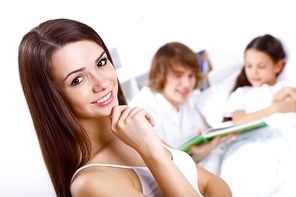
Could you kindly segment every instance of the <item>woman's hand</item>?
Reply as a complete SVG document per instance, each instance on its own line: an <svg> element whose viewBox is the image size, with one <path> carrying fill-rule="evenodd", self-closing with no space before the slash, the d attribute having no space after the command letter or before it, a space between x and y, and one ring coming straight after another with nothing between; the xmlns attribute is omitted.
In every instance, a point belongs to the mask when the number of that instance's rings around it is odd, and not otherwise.
<svg viewBox="0 0 296 197"><path fill-rule="evenodd" d="M111 115L111 128L113 133L122 141L139 152L146 153L152 150L155 154L155 150L159 150L162 146L161 140L156 132L153 127L154 125L154 121L151 115L145 110L137 107L133 108L123 105L117 106L113 108Z"/></svg>

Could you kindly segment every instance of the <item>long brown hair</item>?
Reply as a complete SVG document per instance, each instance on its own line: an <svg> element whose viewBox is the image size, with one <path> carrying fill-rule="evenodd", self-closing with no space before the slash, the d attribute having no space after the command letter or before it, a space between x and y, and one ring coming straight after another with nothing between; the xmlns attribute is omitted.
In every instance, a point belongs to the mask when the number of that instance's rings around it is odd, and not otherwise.
<svg viewBox="0 0 296 197"><path fill-rule="evenodd" d="M200 62L198 56L187 46L181 43L177 42L171 42L164 45L157 50L153 58L148 78L148 85L152 91L158 92L162 92L164 88L166 82L166 78L167 74L170 69L174 70L173 66L174 62L179 63L193 70L195 74L196 80L195 88L198 88L201 81L202 81L203 77L200 71Z"/></svg>
<svg viewBox="0 0 296 197"><path fill-rule="evenodd" d="M66 102L59 92L52 79L52 56L55 51L67 44L83 40L89 40L94 42L101 46L106 53L108 58L112 63L112 59L107 47L99 35L91 27L77 21L66 19L56 19L46 21L29 31L22 39L19 48L18 59L20 79L25 97L27 102L44 160L56 193L58 197L70 197L70 181L72 176L76 169L83 165L90 159L91 147L90 140L86 132L78 122L68 106ZM120 105L127 103L119 82L117 81L119 89L117 97Z"/></svg>
<svg viewBox="0 0 296 197"><path fill-rule="evenodd" d="M266 35L260 36L253 39L247 46L245 50L245 52L249 49L255 49L259 51L263 52L269 56L272 60L275 64L276 63L281 60L285 60L286 58L286 54L283 47L281 42L276 38L271 35L267 34ZM233 92L238 88L244 86L251 86L251 84L248 80L246 76L244 66L237 78L234 86L231 92ZM284 67L286 61L284 61L284 65L279 73L277 73L277 76L281 73Z"/></svg>

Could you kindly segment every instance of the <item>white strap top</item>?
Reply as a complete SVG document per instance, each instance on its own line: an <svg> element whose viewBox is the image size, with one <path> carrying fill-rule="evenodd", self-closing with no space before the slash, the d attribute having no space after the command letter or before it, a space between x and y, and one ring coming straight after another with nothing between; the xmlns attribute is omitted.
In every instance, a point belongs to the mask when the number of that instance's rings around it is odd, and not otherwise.
<svg viewBox="0 0 296 197"><path fill-rule="evenodd" d="M73 174L72 179L72 181L77 174L77 173L86 168L91 167L99 166L119 168L127 169L131 169L134 170L137 175L138 176L141 183L142 187L143 194L147 196L148 197L162 197L164 196L162 192L152 174L147 167L142 167L130 166L111 164L88 164L80 168ZM171 153L173 157L173 161L194 188L199 194L201 196L202 196L197 186L198 180L198 176L196 166L194 162L190 156L186 153L182 151L176 150L165 146Z"/></svg>

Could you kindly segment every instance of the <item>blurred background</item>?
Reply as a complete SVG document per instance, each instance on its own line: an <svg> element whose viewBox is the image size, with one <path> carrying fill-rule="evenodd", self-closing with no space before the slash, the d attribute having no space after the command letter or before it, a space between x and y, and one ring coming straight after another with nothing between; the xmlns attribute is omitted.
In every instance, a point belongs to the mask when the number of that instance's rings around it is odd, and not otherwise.
<svg viewBox="0 0 296 197"><path fill-rule="evenodd" d="M194 0L124 0L93 1L57 0L46 1L28 0L0 1L0 25L1 83L0 109L1 113L0 124L0 197L33 197L37 196L50 197L55 196L51 183L44 164L19 81L17 57L19 43L23 35L43 21L56 18L68 18L78 20L91 26L101 35L109 48L116 49L124 72L120 72L120 78L124 81L130 79L127 71L136 70L148 70L151 59L155 51L162 45L170 41L176 41L183 42L196 51L207 50L209 54L213 68L229 63L242 60L245 47L254 37L268 33L281 39L285 45L289 55L288 61L289 65L287 74L292 77L296 70L295 60L296 47L295 8L292 0Z"/></svg>

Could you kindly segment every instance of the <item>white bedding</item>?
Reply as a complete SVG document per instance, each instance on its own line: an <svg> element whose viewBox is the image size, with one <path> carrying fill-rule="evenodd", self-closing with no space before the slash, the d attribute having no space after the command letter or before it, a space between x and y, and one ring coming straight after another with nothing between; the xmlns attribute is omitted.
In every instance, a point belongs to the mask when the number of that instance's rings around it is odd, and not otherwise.
<svg viewBox="0 0 296 197"><path fill-rule="evenodd" d="M239 136L218 147L199 164L212 172L221 176L230 186L234 197L289 197L296 196L294 190L296 183L296 115L294 112L287 114L276 114L271 116L266 119L270 126L247 133ZM211 127L215 127L221 124L224 104L225 105L230 91L234 83L234 81L241 68L240 62L235 65L230 66L233 74L223 78L224 75L221 76L222 68L213 72L210 76L214 79L211 87L200 94L199 99L199 108L206 121ZM217 79L219 74L219 81Z"/></svg>
<svg viewBox="0 0 296 197"><path fill-rule="evenodd" d="M221 167L220 176L229 184L232 189L234 196L256 196L260 197L276 195L276 193L281 193L282 191L281 185L289 174L287 172L293 169L287 162L291 149L289 148L289 144L285 137L282 136L280 131L270 131L272 128L263 128L260 132L265 134L268 133L273 133L270 135L266 135L258 136L258 131L251 132L250 135L241 135L237 141L231 144L224 157Z"/></svg>
<svg viewBox="0 0 296 197"><path fill-rule="evenodd" d="M274 123L274 119L270 126L252 131L238 136L230 140L213 151L200 165L212 172L222 177L230 186L234 197L276 197L274 196L284 197L295 196L293 188L296 182L295 170L296 158L296 148L295 144L296 136L296 126L291 124L284 125L286 124L271 125Z"/></svg>

